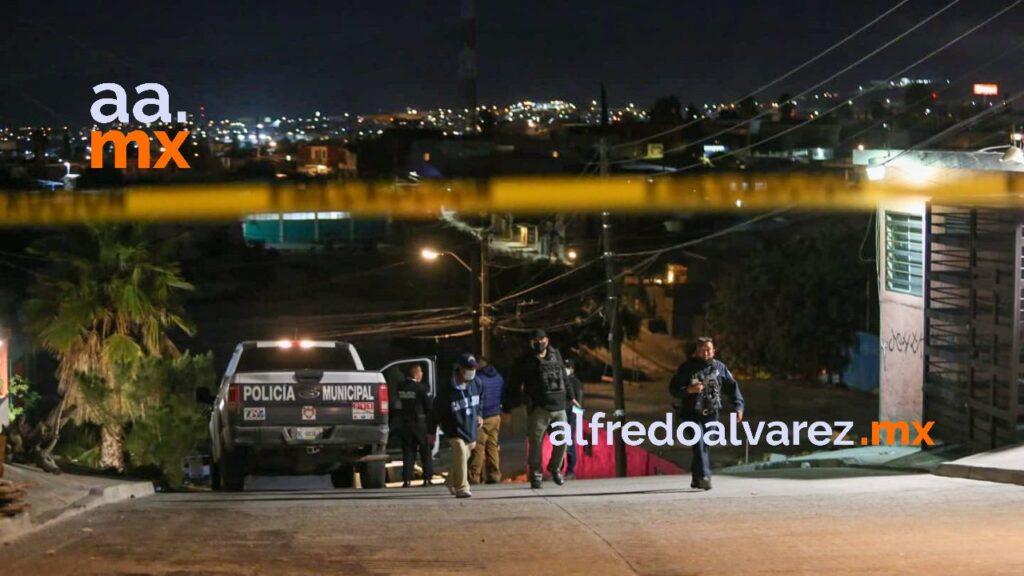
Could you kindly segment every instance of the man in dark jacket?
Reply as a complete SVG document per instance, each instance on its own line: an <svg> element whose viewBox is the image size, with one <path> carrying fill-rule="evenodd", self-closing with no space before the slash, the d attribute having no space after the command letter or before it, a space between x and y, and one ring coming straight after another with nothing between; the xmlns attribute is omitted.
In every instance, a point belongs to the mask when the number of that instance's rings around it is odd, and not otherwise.
<svg viewBox="0 0 1024 576"><path fill-rule="evenodd" d="M451 457L448 477L446 484L452 494L459 498L468 498L472 496L467 473L467 462L478 437L478 431L483 422L481 415L481 407L484 397L483 386L475 374L479 363L473 354L465 353L458 358L452 377L446 381L439 383L437 395L428 422L428 430L434 430L439 424L450 446ZM433 444L433 435L427 439Z"/></svg>
<svg viewBox="0 0 1024 576"><path fill-rule="evenodd" d="M504 379L494 366L489 363L488 359L481 357L478 361L477 377L483 386L484 402L481 409L483 424L479 431L477 442L469 461L469 480L471 484L483 483L492 484L499 483L501 479L499 435L501 422L502 404L505 383Z"/></svg>
<svg viewBox="0 0 1024 576"><path fill-rule="evenodd" d="M408 378L398 386L397 393L401 407L399 414L401 425L401 439L403 455L403 487L411 486L417 452L420 456L423 472L423 486L431 486L433 474L431 450L431 443L427 443L427 428L426 419L431 410L428 386L423 381L423 368L418 364L414 364L409 370Z"/></svg>
<svg viewBox="0 0 1024 576"><path fill-rule="evenodd" d="M708 447L702 439L709 422L718 422L723 396L730 398L737 416L737 421L743 420L744 400L737 382L725 364L715 359L715 348L711 338L702 337L698 339L694 355L679 366L669 385L669 392L676 400L676 411L681 420L696 422L701 427L701 439L692 447L693 455L691 464L692 488L711 489L711 467Z"/></svg>
<svg viewBox="0 0 1024 576"><path fill-rule="evenodd" d="M572 387L566 385L562 356L557 349L550 347L548 337L542 329L531 332L530 345L532 351L520 363L514 387L517 396L525 398L528 417L529 456L528 460L531 488L538 489L542 487L543 480L542 461L542 443L545 432L553 422L567 422L566 408L571 405L579 405L575 398ZM566 445L552 446L552 454L547 468L557 486L565 482L561 469L566 450Z"/></svg>
<svg viewBox="0 0 1024 576"><path fill-rule="evenodd" d="M575 363L570 359L565 359L565 372L567 385L572 388L573 394L577 404L571 407L571 413L567 414L569 421L572 443L567 446L567 458L566 479L570 480L575 479L575 471L578 460L578 454L576 442L576 417L575 413L578 411L582 414L582 408L584 397L584 393L583 384L575 374Z"/></svg>

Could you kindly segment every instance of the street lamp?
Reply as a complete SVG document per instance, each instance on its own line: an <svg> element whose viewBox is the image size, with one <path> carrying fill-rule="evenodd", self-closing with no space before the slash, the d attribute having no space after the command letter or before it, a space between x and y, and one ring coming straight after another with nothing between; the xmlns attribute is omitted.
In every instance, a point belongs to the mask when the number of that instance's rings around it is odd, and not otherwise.
<svg viewBox="0 0 1024 576"><path fill-rule="evenodd" d="M485 357L489 355L490 341L490 336L485 309L487 305L488 295L487 243L484 239L480 245L479 267L475 268L453 252L447 251L441 251L427 247L422 249L420 253L423 259L430 262L435 261L444 255L450 256L470 273L471 283L471 308L473 315L473 339L475 344L479 345L479 353Z"/></svg>
<svg viewBox="0 0 1024 576"><path fill-rule="evenodd" d="M450 256L456 260L460 265L468 271L473 272L472 267L468 264L455 253L447 251L439 251L429 248L425 248L421 250L421 256L428 261L436 261L440 256L445 255Z"/></svg>

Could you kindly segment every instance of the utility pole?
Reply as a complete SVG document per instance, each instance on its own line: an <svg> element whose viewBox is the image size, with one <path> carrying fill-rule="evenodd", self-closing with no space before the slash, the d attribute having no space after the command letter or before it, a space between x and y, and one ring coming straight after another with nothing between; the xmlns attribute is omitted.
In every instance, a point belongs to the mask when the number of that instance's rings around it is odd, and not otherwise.
<svg viewBox="0 0 1024 576"><path fill-rule="evenodd" d="M480 355L490 359L491 319L488 315L489 291L489 251L490 231L484 231L480 239L479 268L479 293L480 293L478 314Z"/></svg>
<svg viewBox="0 0 1024 576"><path fill-rule="evenodd" d="M625 413L621 346L622 336L619 317L619 301L612 243L611 218L610 212L604 211L602 215L603 254L607 287L606 318L609 326L608 345L611 354L613 374L614 420L620 424L619 432L615 437L615 465L617 477L626 477L627 473L626 451L621 435L621 426L625 419ZM609 176L610 170L607 141L603 136L599 143L600 163L600 174L604 178Z"/></svg>
<svg viewBox="0 0 1024 576"><path fill-rule="evenodd" d="M481 241L478 254L471 255L470 262L471 288L472 330L472 346L476 348L475 353L479 354L483 354L482 347L482 303L483 299L482 294L481 283L483 264L482 248L483 244Z"/></svg>
<svg viewBox="0 0 1024 576"><path fill-rule="evenodd" d="M464 131L468 133L477 131L479 117L477 113L477 84L478 74L476 49L477 45L477 21L475 0L463 0L461 16L464 40L464 44L459 56L459 82L460 104L466 111Z"/></svg>

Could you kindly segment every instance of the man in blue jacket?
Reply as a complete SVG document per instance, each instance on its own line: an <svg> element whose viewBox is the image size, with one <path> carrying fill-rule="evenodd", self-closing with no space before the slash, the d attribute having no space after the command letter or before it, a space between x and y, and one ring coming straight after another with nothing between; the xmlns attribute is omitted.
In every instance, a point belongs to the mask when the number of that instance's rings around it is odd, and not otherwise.
<svg viewBox="0 0 1024 576"><path fill-rule="evenodd" d="M669 392L676 400L677 413L681 420L695 422L701 426L701 438L692 448L691 472L692 476L691 487L706 490L711 490L711 467L709 449L703 440L708 424L719 420L719 412L723 407L722 398L726 397L732 402L738 421L742 421L745 404L737 382L725 364L715 358L715 348L711 338L703 337L698 339L694 355L679 366L669 385Z"/></svg>
<svg viewBox="0 0 1024 576"><path fill-rule="evenodd" d="M499 432L501 423L502 403L505 382L503 377L486 358L480 356L476 375L482 384L484 392L484 400L482 407L483 424L480 429L478 439L469 461L469 480L471 484L485 483L492 484L501 482Z"/></svg>
<svg viewBox="0 0 1024 576"><path fill-rule="evenodd" d="M446 483L451 493L459 498L468 498L472 496L467 473L467 463L478 437L478 431L483 422L481 412L484 396L483 386L476 374L479 363L473 354L465 353L458 358L452 377L447 382L440 382L428 424L427 430L435 430L439 424L450 446L451 457L448 477ZM434 439L432 435L428 440L432 445Z"/></svg>

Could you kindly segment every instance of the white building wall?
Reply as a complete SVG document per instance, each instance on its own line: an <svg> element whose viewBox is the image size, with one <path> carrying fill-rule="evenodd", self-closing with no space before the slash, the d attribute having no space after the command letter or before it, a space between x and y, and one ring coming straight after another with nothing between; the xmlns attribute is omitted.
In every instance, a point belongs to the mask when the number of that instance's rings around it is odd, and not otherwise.
<svg viewBox="0 0 1024 576"><path fill-rule="evenodd" d="M886 286L886 235L885 216L887 212L917 215L923 218L926 210L926 202L921 200L880 203L877 216L878 268L880 323L880 357L879 420L923 421L924 362L924 297L889 291ZM927 230L925 230L925 244L927 244Z"/></svg>

